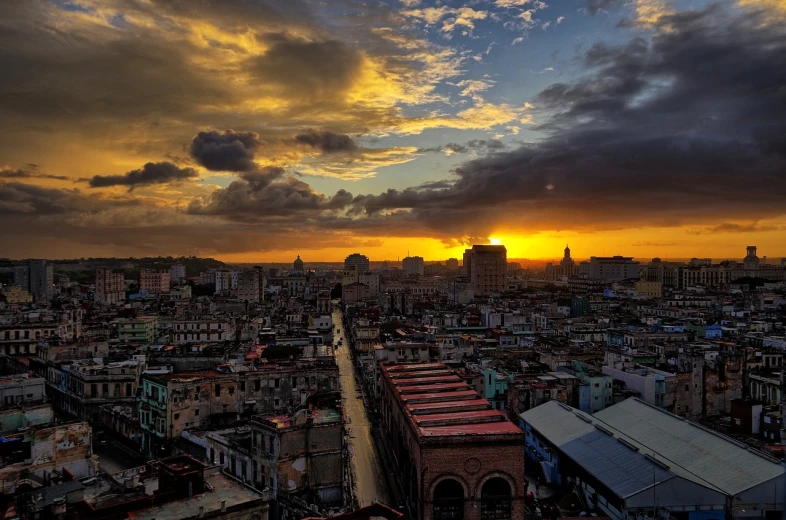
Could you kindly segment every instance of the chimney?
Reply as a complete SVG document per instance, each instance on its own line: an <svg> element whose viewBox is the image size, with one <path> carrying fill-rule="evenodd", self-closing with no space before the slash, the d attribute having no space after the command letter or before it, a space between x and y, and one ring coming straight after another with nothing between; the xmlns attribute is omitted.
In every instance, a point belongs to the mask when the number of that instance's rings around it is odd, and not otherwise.
<svg viewBox="0 0 786 520"><path fill-rule="evenodd" d="M227 501L223 500L221 502L221 511L222 513L226 512L226 502Z"/></svg>

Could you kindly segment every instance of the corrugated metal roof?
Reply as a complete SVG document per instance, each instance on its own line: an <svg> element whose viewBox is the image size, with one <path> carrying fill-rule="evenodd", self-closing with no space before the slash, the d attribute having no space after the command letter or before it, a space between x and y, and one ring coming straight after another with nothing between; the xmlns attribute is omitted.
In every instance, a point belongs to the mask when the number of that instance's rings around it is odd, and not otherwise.
<svg viewBox="0 0 786 520"><path fill-rule="evenodd" d="M643 455L596 427L591 421L591 416L561 405L555 401L551 401L521 414L521 418L562 452L586 470L622 499L632 496L653 485L675 477L674 473L654 463Z"/></svg>
<svg viewBox="0 0 786 520"><path fill-rule="evenodd" d="M678 473L701 485L709 484L729 495L735 495L759 484L783 476L784 470L783 466L767 459L734 440L646 403L636 398L631 398L594 414L595 418L621 433L645 452L651 453Z"/></svg>

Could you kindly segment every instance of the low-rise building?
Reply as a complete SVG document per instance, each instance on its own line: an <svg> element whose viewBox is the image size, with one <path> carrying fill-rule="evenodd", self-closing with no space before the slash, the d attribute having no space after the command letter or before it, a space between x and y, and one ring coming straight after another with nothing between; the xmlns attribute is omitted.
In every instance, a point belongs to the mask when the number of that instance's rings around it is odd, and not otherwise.
<svg viewBox="0 0 786 520"><path fill-rule="evenodd" d="M135 318L130 318L116 319L113 323L117 328L118 336L119 340L124 343L152 343L156 340L158 333L158 326L159 320L157 316L142 316Z"/></svg>

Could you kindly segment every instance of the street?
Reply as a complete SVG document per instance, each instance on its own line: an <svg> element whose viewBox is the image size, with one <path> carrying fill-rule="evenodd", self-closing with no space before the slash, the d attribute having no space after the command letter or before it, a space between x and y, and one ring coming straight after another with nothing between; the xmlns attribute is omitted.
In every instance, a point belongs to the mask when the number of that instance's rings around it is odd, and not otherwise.
<svg viewBox="0 0 786 520"><path fill-rule="evenodd" d="M366 506L376 502L390 504L384 477L375 451L369 422L359 388L355 380L355 373L349 345L344 333L344 327L339 310L334 310L332 316L335 328L342 331L335 335L335 343L342 339L342 345L337 349L336 358L339 370L341 391L347 422L350 464L353 474L354 488L359 506Z"/></svg>

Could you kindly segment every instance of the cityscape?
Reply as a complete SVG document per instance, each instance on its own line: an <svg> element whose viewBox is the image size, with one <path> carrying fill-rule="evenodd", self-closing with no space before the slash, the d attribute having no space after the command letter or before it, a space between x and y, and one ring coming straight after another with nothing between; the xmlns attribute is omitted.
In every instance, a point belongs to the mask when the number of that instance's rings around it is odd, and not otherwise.
<svg viewBox="0 0 786 520"><path fill-rule="evenodd" d="M0 0L0 520L786 520L786 0Z"/></svg>

